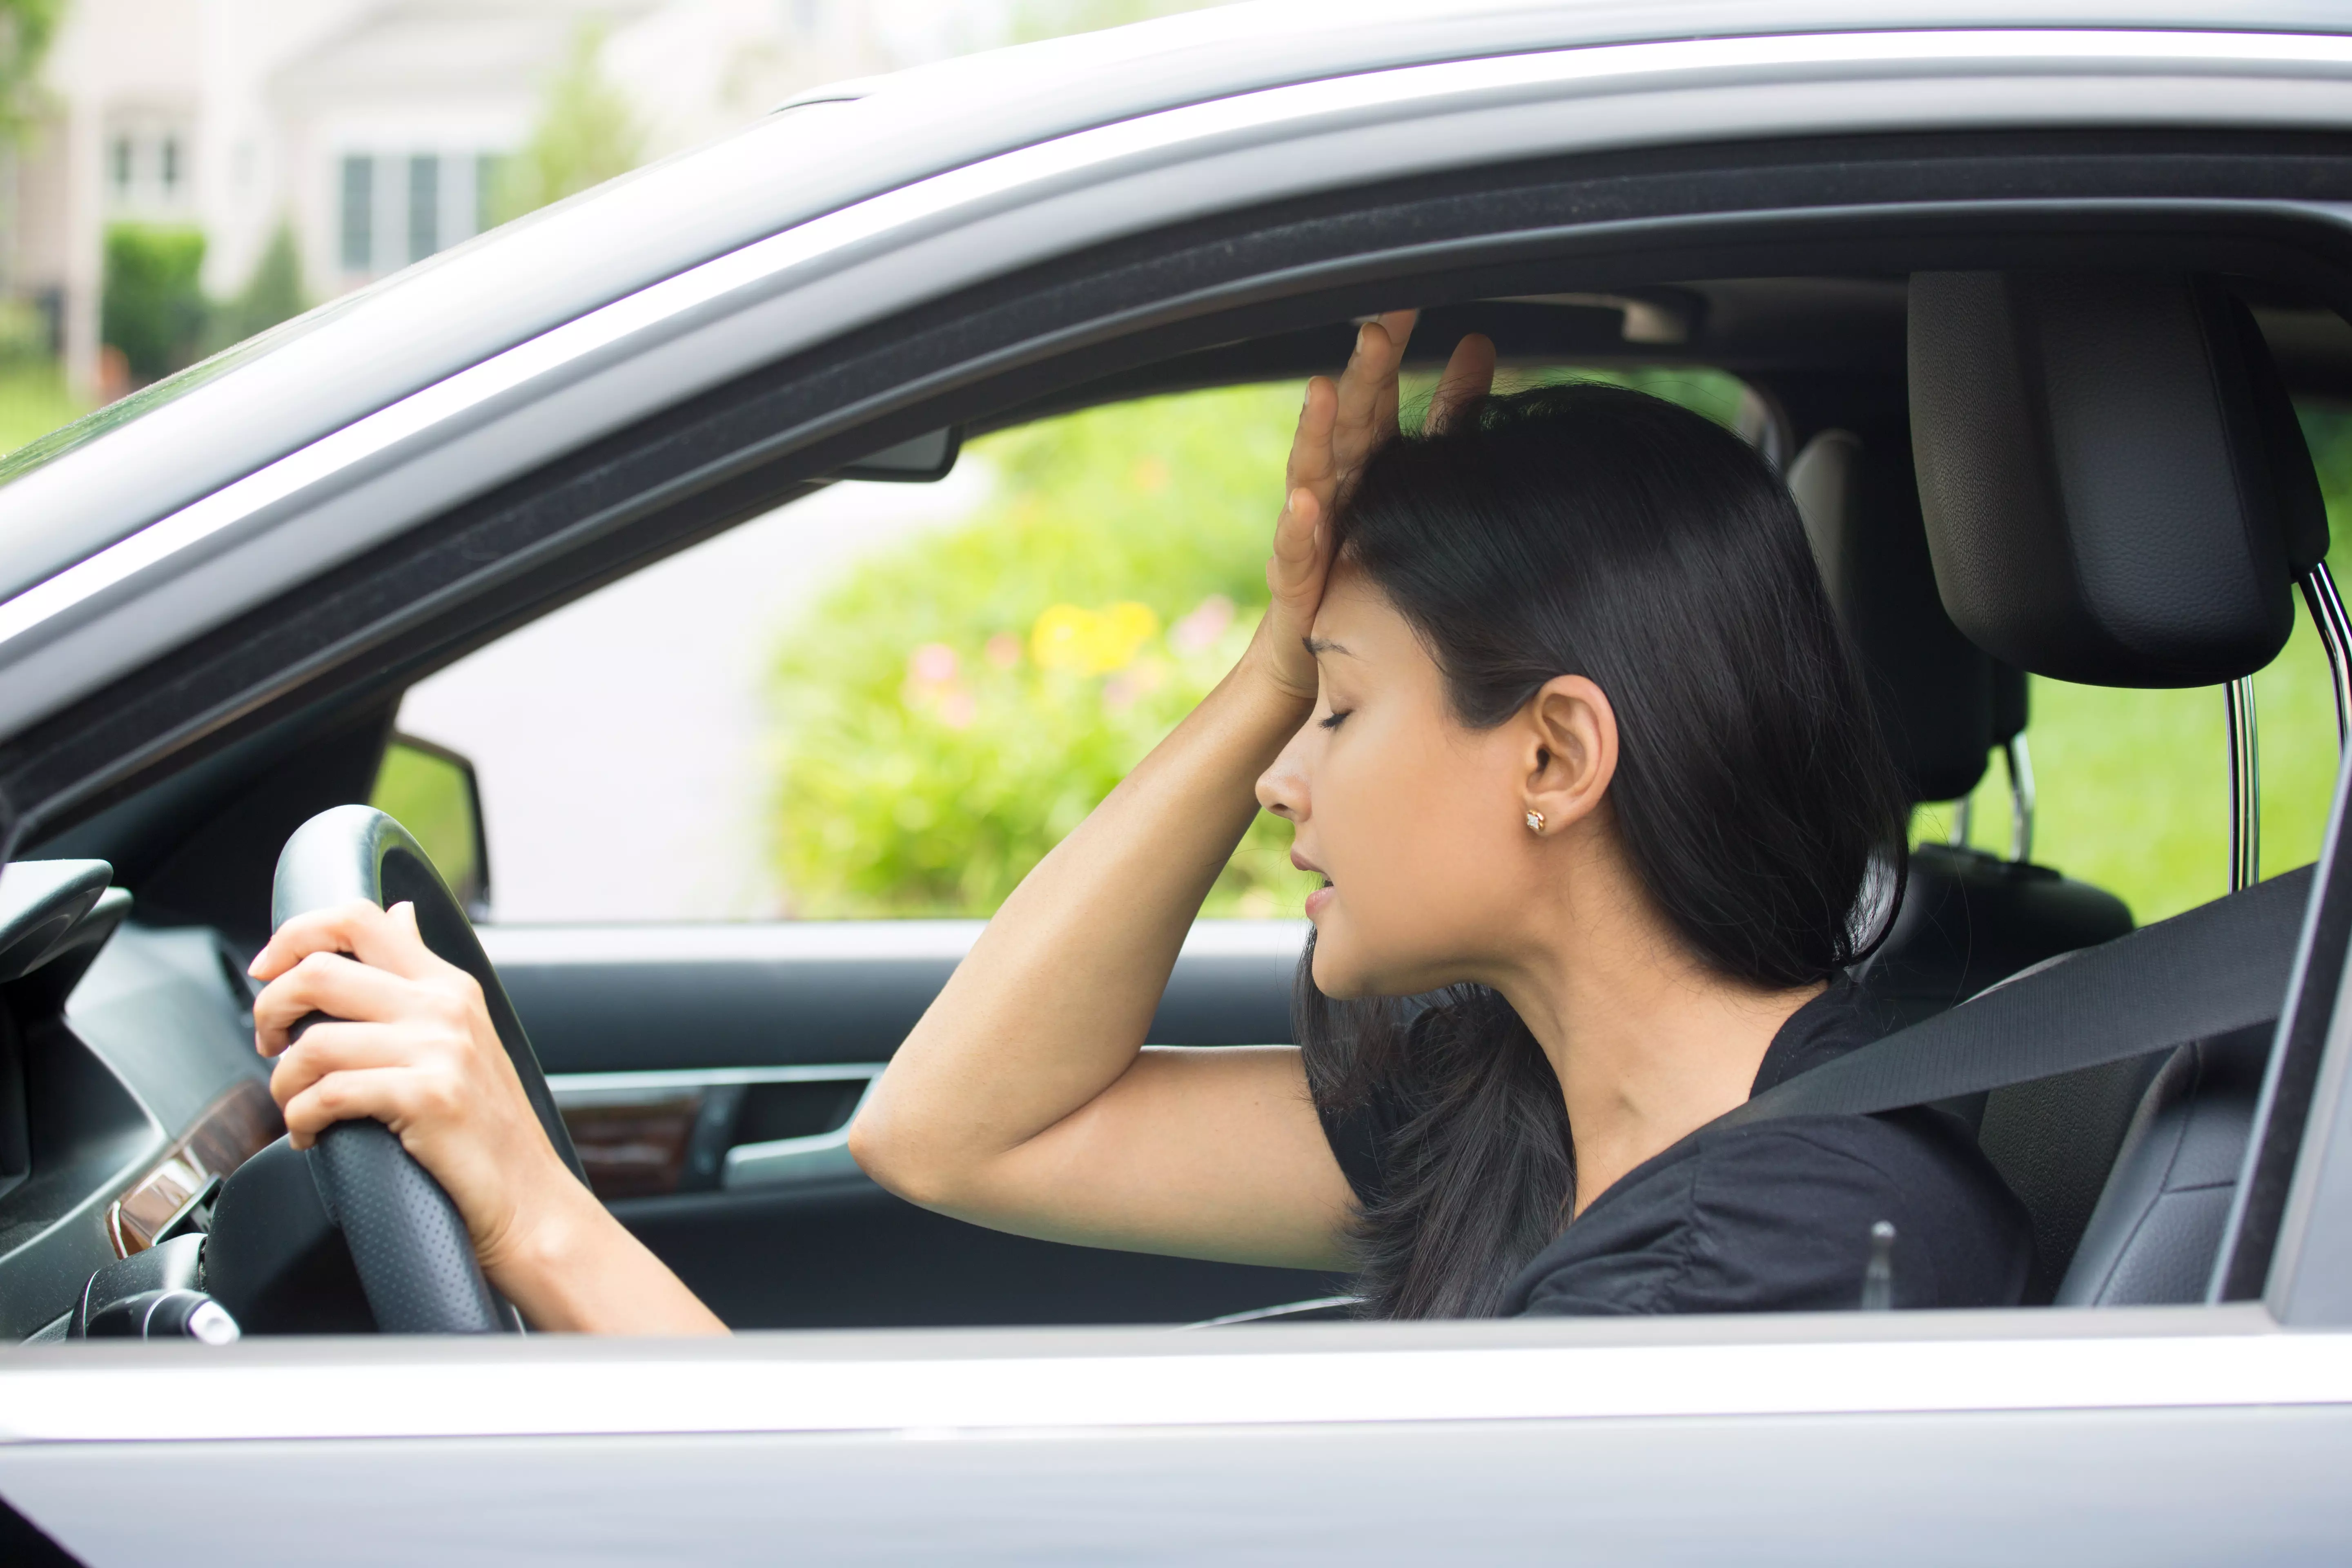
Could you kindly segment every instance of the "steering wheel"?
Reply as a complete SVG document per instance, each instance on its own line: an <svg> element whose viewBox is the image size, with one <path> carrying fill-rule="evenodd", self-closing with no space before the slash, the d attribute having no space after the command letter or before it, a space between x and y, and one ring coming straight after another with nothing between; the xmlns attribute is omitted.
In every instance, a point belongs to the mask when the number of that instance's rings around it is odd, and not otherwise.
<svg viewBox="0 0 2352 1568"><path fill-rule="evenodd" d="M341 1121L323 1131L308 1153L310 1173L330 1217L342 1231L379 1331L389 1333L473 1333L520 1329L520 1320L488 1285L478 1263L467 1231L451 1198L383 1124L372 1119ZM297 915L362 899L385 908L404 900L414 904L421 937L436 955L470 973L481 987L492 1023L547 1136L576 1177L585 1175L525 1031L467 916L415 838L391 816L370 806L352 805L332 808L309 820L288 840L276 868L272 904L273 930Z"/></svg>

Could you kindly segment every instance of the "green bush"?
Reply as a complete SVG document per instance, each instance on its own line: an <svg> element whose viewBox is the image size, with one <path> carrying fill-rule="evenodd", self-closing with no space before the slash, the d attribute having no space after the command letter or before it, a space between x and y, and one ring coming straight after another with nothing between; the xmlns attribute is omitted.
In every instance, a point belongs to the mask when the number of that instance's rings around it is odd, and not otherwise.
<svg viewBox="0 0 2352 1568"><path fill-rule="evenodd" d="M235 297L216 302L209 310L205 335L206 353L216 352L257 335L303 312L308 308L297 241L290 224L281 222L257 261L247 284Z"/></svg>
<svg viewBox="0 0 2352 1568"><path fill-rule="evenodd" d="M1264 604L1262 564L1297 391L1267 387L1160 399L1088 412L976 441L970 454L997 469L1000 494L972 521L862 562L790 636L778 664L781 765L774 817L777 868L796 913L823 916L985 914L1224 673L1245 643ZM1287 827L1261 816L1218 884L1212 906L1223 912L1296 910L1307 879L1287 866Z"/></svg>
<svg viewBox="0 0 2352 1568"><path fill-rule="evenodd" d="M592 21L580 26L562 70L547 84L530 139L519 152L487 165L494 184L485 204L489 222L500 224L635 169L645 154L645 132L623 91L604 75L598 59L605 37L603 24Z"/></svg>
<svg viewBox="0 0 2352 1568"><path fill-rule="evenodd" d="M106 231L100 329L101 341L123 353L132 376L141 383L159 379L194 362L208 313L200 279L206 242L200 228L124 222L110 225Z"/></svg>
<svg viewBox="0 0 2352 1568"><path fill-rule="evenodd" d="M0 299L0 369L16 370L47 364L54 357L53 335L48 316L31 300L20 299Z"/></svg>
<svg viewBox="0 0 2352 1568"><path fill-rule="evenodd" d="M773 816L775 868L795 913L814 916L986 914L1222 677L1245 644L1265 603L1263 569L1300 389L1288 385L1196 393L1097 409L975 441L970 455L996 468L1000 493L971 521L863 562L789 636L777 666L778 778ZM1260 815L1205 906L1211 914L1296 914L1312 879L1288 866L1288 826ZM1717 373L1641 372L1619 376L1728 420L1738 408L1740 384ZM1428 395L1425 377L1405 388L1408 405Z"/></svg>

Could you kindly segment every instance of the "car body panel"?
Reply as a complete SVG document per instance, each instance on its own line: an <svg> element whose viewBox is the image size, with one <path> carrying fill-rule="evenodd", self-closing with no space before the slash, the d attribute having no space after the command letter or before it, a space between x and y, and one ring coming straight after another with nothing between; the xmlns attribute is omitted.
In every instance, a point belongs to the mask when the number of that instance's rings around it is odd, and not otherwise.
<svg viewBox="0 0 2352 1568"><path fill-rule="evenodd" d="M345 1562L772 1561L779 1552L831 1562L1346 1562L1503 1559L1847 1563L2042 1560L2062 1550L2093 1562L2313 1562L2341 1542L2341 1467L2352 1448L2352 1340L2276 1331L2244 1308L2039 1315L1935 1314L1696 1324L1672 1321L982 1334L751 1336L726 1345L238 1345L223 1353L83 1348L20 1352L0 1374L0 1489L93 1568L156 1559L216 1563L322 1548Z"/></svg>

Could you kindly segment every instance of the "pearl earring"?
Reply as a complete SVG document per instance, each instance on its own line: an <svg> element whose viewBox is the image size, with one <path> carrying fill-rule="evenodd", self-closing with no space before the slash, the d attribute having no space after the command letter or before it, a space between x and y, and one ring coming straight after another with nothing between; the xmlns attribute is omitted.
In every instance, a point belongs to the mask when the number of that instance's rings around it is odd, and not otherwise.
<svg viewBox="0 0 2352 1568"><path fill-rule="evenodd" d="M1526 814L1526 823L1530 831L1539 834L1543 831L1546 818L1542 813L1535 810L1528 810Z"/></svg>

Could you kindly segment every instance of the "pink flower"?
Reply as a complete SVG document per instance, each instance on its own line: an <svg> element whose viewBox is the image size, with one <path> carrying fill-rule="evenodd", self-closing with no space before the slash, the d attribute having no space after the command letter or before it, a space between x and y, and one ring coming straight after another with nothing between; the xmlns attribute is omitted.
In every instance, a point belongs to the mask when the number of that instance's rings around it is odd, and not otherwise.
<svg viewBox="0 0 2352 1568"><path fill-rule="evenodd" d="M911 679L923 684L943 685L955 680L959 671L959 662L955 650L943 643L929 643L917 647L910 657L909 670Z"/></svg>
<svg viewBox="0 0 2352 1568"><path fill-rule="evenodd" d="M961 731L969 728L976 719L976 704L970 693L959 689L947 694L939 706L939 716L950 728Z"/></svg>
<svg viewBox="0 0 2352 1568"><path fill-rule="evenodd" d="M1020 662L1022 647L1020 638L1010 633L1000 633L988 639L984 647L985 656L991 664L1001 669L1012 669Z"/></svg>
<svg viewBox="0 0 2352 1568"><path fill-rule="evenodd" d="M1169 639L1171 647L1181 656L1202 652L1213 646L1232 623L1235 611L1233 602L1222 595L1214 595L1205 599L1192 611L1171 626Z"/></svg>

